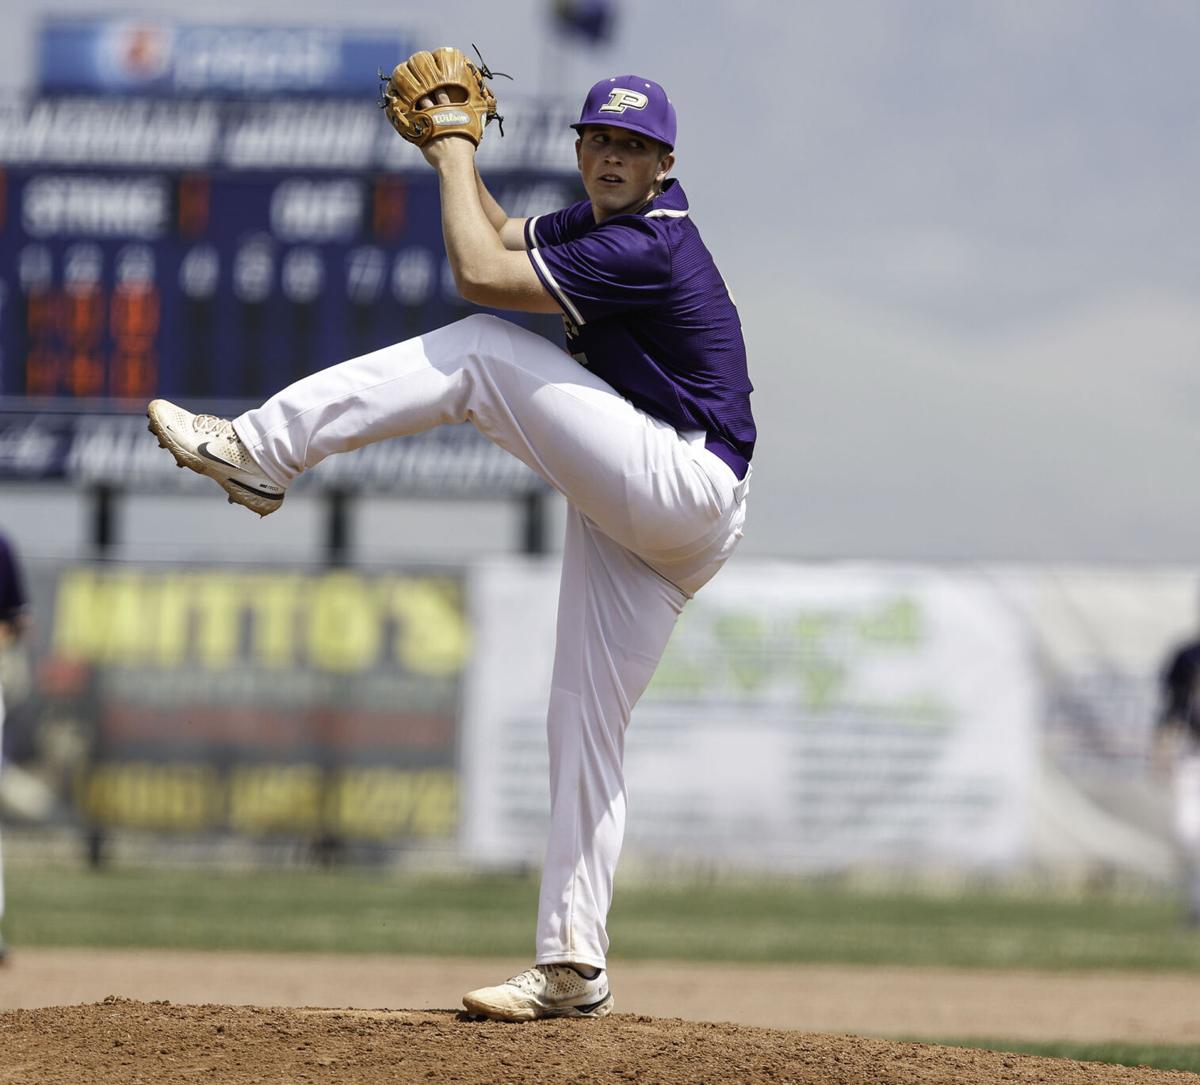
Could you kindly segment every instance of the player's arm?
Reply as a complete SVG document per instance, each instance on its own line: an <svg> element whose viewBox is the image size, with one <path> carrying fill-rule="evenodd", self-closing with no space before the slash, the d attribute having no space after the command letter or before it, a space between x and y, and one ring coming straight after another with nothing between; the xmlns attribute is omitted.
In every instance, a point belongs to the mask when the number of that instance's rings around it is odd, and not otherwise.
<svg viewBox="0 0 1200 1085"><path fill-rule="evenodd" d="M534 312L559 312L560 308L539 280L525 252L506 248L501 229L513 230L510 219L499 225L496 220L503 211L488 197L497 210L490 217L481 198L479 181L474 161L475 147L466 139L450 137L433 141L421 149L439 175L443 233L447 254L458 290L465 299L483 306Z"/></svg>
<svg viewBox="0 0 1200 1085"><path fill-rule="evenodd" d="M487 188L476 168L475 172L476 186L481 206L487 218L499 236L502 243L507 250L523 251L527 248L524 230L526 219L509 217Z"/></svg>

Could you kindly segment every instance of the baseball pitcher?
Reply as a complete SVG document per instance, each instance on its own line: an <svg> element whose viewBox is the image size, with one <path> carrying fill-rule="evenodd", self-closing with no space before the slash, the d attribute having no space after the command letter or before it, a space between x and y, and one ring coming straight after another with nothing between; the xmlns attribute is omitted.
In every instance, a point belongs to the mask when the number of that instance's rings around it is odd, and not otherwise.
<svg viewBox="0 0 1200 1085"><path fill-rule="evenodd" d="M587 200L529 220L510 218L489 193L475 167L475 151L497 109L486 71L452 48L417 54L396 68L385 91L385 110L396 131L417 146L439 177L444 241L458 289L470 302L499 309L562 313L567 350L494 316L480 314L308 376L233 421L188 412L161 399L149 404L150 428L180 464L214 478L233 501L265 516L279 508L293 479L333 453L463 420L526 464L564 496L568 505L548 727L552 819L540 893L534 966L507 982L467 993L463 1004L474 1014L513 1021L556 1016L602 1017L614 1007L606 972L606 922L626 816L623 747L631 712L651 678L683 606L726 562L742 535L755 434L744 344L737 310L693 219L682 184L671 178L676 138L676 110L658 82L633 74L604 79L589 90L575 128L577 160Z"/></svg>

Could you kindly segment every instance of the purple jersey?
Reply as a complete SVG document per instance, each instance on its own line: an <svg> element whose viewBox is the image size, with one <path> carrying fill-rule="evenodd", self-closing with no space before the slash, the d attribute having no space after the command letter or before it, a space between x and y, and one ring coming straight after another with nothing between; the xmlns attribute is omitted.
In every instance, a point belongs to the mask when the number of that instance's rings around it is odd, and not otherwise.
<svg viewBox="0 0 1200 1085"><path fill-rule="evenodd" d="M638 212L619 215L597 225L588 200L526 222L526 241L532 266L547 289L563 310L569 351L637 407L681 430L704 430L708 435L707 447L729 464L739 478L744 477L757 436L748 398L752 392L739 316L722 278L689 215L687 199L679 182L668 180L662 193Z"/></svg>

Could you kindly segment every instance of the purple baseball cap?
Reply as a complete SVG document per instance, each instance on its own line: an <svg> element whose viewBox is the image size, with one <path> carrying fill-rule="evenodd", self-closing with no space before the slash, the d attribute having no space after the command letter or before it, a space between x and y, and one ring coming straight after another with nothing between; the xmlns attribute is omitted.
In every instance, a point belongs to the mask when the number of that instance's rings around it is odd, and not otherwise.
<svg viewBox="0 0 1200 1085"><path fill-rule="evenodd" d="M579 121L570 126L578 131L587 125L605 125L619 127L640 133L656 140L673 150L677 131L676 112L662 85L638 75L624 75L601 80L592 87L585 100Z"/></svg>

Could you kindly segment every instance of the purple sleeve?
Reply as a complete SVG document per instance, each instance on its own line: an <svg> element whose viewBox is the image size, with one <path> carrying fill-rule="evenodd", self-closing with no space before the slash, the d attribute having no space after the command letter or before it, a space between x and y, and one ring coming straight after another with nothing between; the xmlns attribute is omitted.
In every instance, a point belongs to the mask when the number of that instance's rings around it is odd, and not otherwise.
<svg viewBox="0 0 1200 1085"><path fill-rule="evenodd" d="M606 224L573 241L529 250L529 257L542 283L571 320L580 325L595 320L658 304L667 296L671 279L671 255L667 241L649 223L638 218Z"/></svg>
<svg viewBox="0 0 1200 1085"><path fill-rule="evenodd" d="M561 244L580 237L595 225L589 201L583 200L555 212L531 217L526 220L525 227L526 248Z"/></svg>

